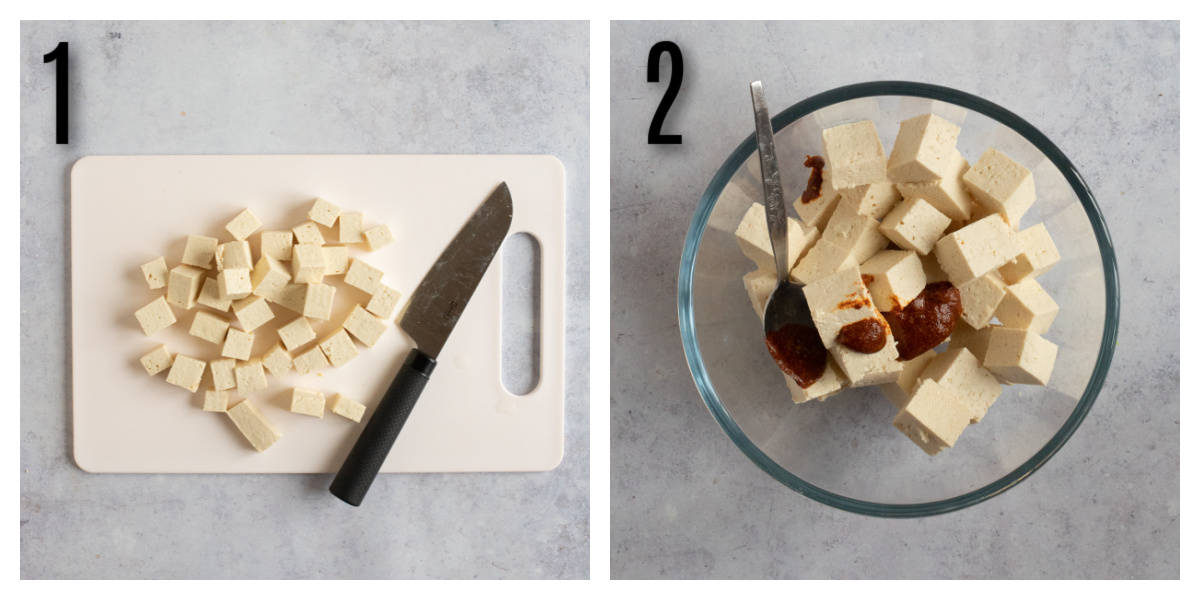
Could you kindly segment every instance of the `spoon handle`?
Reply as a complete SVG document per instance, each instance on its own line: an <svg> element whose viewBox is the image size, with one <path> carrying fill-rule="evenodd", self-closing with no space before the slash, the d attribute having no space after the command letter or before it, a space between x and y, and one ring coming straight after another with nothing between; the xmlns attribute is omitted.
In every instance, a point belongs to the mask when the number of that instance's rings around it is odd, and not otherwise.
<svg viewBox="0 0 1200 600"><path fill-rule="evenodd" d="M782 185L776 156L772 125L763 92L761 80L750 83L755 120L755 129L764 191L766 219L774 256L778 281L785 281L789 274L787 217L783 199Z"/></svg>

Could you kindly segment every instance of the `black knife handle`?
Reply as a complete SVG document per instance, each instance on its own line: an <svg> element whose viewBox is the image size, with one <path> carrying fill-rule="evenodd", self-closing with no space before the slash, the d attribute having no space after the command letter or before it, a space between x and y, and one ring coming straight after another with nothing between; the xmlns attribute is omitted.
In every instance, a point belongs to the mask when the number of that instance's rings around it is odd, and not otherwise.
<svg viewBox="0 0 1200 600"><path fill-rule="evenodd" d="M436 364L434 359L420 350L415 348L409 352L402 366L361 433L329 488L332 494L349 504L359 506L373 482L427 382Z"/></svg>

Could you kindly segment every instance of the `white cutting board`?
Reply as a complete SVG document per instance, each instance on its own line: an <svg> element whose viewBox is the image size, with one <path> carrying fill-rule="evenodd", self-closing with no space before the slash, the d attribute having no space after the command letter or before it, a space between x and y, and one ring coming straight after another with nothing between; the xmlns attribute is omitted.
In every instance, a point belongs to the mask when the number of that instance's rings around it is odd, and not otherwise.
<svg viewBox="0 0 1200 600"><path fill-rule="evenodd" d="M176 309L177 323L147 339L132 314L166 289L151 291L140 276L140 265L162 254L170 267L179 263L186 234L201 234L231 240L223 225L248 206L268 229L287 229L304 222L313 197L322 197L349 211L363 212L365 225L388 224L397 241L373 253L360 246L350 252L384 271L383 282L402 293L401 305L469 216L501 180L511 189L514 211L510 234L528 232L540 245L540 379L534 390L522 396L511 395L501 384L501 259L494 260L438 358L438 365L381 471L386 472L538 471L556 468L563 454L564 350L564 174L562 164L551 156L357 155L239 156L99 156L80 159L71 172L71 265L74 457L79 467L92 472L217 473L311 473L336 471L413 343L393 323L373 348L358 346L360 355L342 367L315 374L270 378L271 389L251 397L284 437L264 453L255 453L224 414L201 411L202 391L212 385L207 370L197 395L165 382L166 371L150 378L137 359L157 345L206 360L218 357L217 347L187 334L193 312ZM359 425L327 411L323 420L288 412L290 389L297 386L346 395L367 404L367 415ZM366 304L367 296L341 282L341 276L331 276L337 289L333 320L314 326L319 336L332 330L355 302ZM258 329L253 353L258 356L277 340L274 329L297 315L272 304L278 319ZM257 257L258 235L249 238Z"/></svg>

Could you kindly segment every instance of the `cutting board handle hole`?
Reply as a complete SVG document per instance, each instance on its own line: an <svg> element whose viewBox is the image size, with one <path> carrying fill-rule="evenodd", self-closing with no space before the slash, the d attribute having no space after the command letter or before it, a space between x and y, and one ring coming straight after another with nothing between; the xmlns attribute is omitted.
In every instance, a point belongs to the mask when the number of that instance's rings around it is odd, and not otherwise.
<svg viewBox="0 0 1200 600"><path fill-rule="evenodd" d="M539 242L530 234L522 232L513 234L504 241L502 252L502 302L501 371L502 383L506 390L518 396L530 393L537 387L540 377L541 294L542 288L541 263L541 248Z"/></svg>

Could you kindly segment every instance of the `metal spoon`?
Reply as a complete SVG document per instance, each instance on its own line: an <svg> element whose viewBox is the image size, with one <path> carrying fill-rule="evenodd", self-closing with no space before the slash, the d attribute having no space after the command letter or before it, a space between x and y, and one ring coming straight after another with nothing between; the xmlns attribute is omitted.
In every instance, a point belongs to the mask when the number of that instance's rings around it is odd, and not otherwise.
<svg viewBox="0 0 1200 600"><path fill-rule="evenodd" d="M777 285L768 300L764 312L764 327L767 334L791 323L815 327L802 286L789 280L787 215L783 199L782 185L775 150L773 131L760 80L751 83L751 96L754 110L756 135L764 190L766 219L774 256L777 276Z"/></svg>

